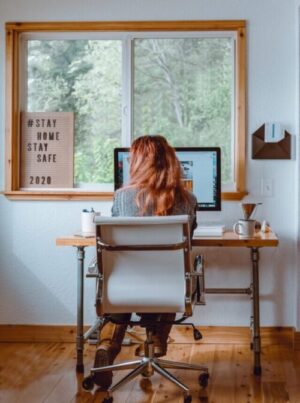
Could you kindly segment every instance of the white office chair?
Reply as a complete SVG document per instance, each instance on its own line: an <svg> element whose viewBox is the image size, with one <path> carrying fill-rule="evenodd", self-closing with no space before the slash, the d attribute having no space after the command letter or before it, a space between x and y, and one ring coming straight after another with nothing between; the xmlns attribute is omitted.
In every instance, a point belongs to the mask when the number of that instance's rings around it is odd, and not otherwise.
<svg viewBox="0 0 300 403"><path fill-rule="evenodd" d="M179 216L153 217L96 217L96 240L97 244L98 280L96 307L98 315L106 320L110 320L110 315L135 312L142 313L182 313L182 317L171 323L178 323L192 315L193 300L197 293L192 290L193 277L202 276L191 263L190 253L191 249L189 222L187 215ZM184 392L184 402L188 403L192 400L189 389L170 373L166 368L200 370L199 382L204 388L207 384L209 375L207 367L197 365L166 360L154 357L152 337L156 324L145 322L141 326L146 326L145 357L132 361L120 363L98 368L91 368L91 374L83 380L83 387L88 390L94 387L93 374L110 370L133 369L129 374L107 390L108 395L102 402L109 403L113 401L112 392L138 375L146 373L149 377L155 371L181 388ZM201 337L200 333L194 328L197 338Z"/></svg>

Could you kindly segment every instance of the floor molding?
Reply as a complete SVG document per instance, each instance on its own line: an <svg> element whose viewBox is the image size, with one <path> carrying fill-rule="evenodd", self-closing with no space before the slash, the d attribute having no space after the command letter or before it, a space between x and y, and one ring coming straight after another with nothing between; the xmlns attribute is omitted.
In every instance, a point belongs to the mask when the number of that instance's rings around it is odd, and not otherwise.
<svg viewBox="0 0 300 403"><path fill-rule="evenodd" d="M294 350L300 350L300 332L295 330L294 333L294 337L293 346Z"/></svg>
<svg viewBox="0 0 300 403"><path fill-rule="evenodd" d="M202 343L209 344L250 344L251 340L251 330L247 327L238 327L216 326L211 326L207 327L198 327L203 336ZM261 327L261 341L262 345L267 345L284 344L293 347L294 343L294 329L291 327ZM172 330L171 337L178 343L194 343L191 327L177 326Z"/></svg>
<svg viewBox="0 0 300 403"><path fill-rule="evenodd" d="M76 325L0 325L0 342L75 342L76 338ZM204 337L199 343L209 344L250 344L251 338L251 334L249 328L245 327L236 327L216 326L202 327L198 327ZM288 345L296 350L300 350L300 333L291 327L261 327L261 337L262 345L281 344ZM172 327L171 338L174 343L198 343L194 341L191 326L182 326L176 325ZM136 332L132 332L132 338L143 339L140 327ZM89 327L85 326L85 332Z"/></svg>

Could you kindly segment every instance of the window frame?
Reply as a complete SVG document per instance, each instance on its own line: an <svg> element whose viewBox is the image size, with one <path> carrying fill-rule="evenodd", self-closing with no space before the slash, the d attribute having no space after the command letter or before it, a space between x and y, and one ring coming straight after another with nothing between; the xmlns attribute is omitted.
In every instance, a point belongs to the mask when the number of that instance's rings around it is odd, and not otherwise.
<svg viewBox="0 0 300 403"><path fill-rule="evenodd" d="M20 78L20 37L22 33L43 33L76 32L82 33L87 32L109 32L114 33L152 32L231 31L236 33L236 47L235 51L236 57L235 117L234 152L235 157L234 172L234 178L235 190L222 192L222 200L240 200L247 194L246 187L246 20L218 20L216 21L128 21L94 22L44 22L6 23L6 101L5 132L6 136L5 175L5 188L4 195L13 200L112 200L113 192L86 191L78 190L78 188L57 190L53 191L40 189L29 191L22 191L19 184L20 164ZM129 118L126 122L127 130L132 123Z"/></svg>

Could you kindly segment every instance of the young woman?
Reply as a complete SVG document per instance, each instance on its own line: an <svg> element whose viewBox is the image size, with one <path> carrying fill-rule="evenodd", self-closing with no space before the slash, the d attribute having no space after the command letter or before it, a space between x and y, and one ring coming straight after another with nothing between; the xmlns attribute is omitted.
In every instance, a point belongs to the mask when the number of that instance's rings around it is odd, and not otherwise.
<svg viewBox="0 0 300 403"><path fill-rule="evenodd" d="M197 201L194 195L185 189L182 179L181 167L174 150L163 136L157 135L151 136L147 135L138 138L133 143L130 150L130 181L129 185L119 190L115 194L112 210L112 216L159 216L188 214L190 218L190 225L192 233L196 225L196 205ZM112 364L120 351L127 325L116 325L109 323L103 328L101 332L99 345L97 349L94 366L98 367ZM158 321L154 338L154 352L156 356L162 356L166 354L168 337L171 329L171 325L162 323L166 321L171 321L175 319L175 313L151 315ZM108 371L104 373L95 373L94 378L95 383L105 389L111 385L112 379L112 372ZM143 348L137 348L136 355L143 355ZM121 316L124 321L130 319L130 314Z"/></svg>

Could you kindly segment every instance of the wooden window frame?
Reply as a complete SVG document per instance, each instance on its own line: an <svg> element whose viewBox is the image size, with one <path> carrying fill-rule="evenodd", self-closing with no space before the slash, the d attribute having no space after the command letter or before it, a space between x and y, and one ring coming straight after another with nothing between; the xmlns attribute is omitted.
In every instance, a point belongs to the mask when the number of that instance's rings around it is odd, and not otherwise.
<svg viewBox="0 0 300 403"><path fill-rule="evenodd" d="M25 32L90 32L94 31L105 32L148 31L146 32L165 31L233 31L237 33L236 64L237 68L236 75L235 104L235 162L234 169L235 191L222 192L222 200L240 200L247 194L246 187L246 53L246 20L218 20L216 21L143 21L89 22L44 22L6 23L6 126L5 130L6 140L5 173L5 189L2 193L10 199L17 200L112 200L113 192L80 191L76 189L72 191L63 189L59 191L43 190L21 191L19 186L20 170L20 120L19 97L20 80L19 75L19 51L20 35Z"/></svg>

